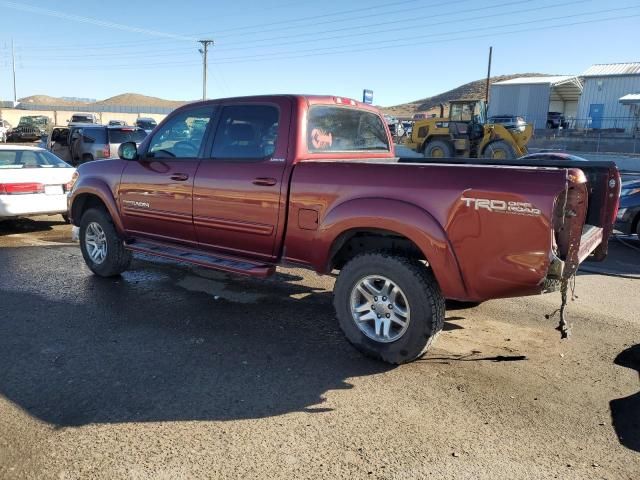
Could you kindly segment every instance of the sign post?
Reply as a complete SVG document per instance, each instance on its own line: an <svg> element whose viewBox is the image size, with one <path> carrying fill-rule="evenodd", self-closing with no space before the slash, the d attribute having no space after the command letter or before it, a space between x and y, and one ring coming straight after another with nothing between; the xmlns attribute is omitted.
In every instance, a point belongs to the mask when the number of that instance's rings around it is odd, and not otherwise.
<svg viewBox="0 0 640 480"><path fill-rule="evenodd" d="M373 92L372 90L364 89L363 92L363 103L368 104L372 104L373 102Z"/></svg>

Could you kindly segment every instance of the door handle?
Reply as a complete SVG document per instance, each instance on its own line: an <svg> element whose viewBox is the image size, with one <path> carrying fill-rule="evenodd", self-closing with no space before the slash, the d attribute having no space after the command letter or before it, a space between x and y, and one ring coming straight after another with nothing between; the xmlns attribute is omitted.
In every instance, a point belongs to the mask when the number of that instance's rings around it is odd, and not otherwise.
<svg viewBox="0 0 640 480"><path fill-rule="evenodd" d="M254 179L252 183L255 185L264 186L273 186L277 184L277 180L275 178L259 177Z"/></svg>
<svg viewBox="0 0 640 480"><path fill-rule="evenodd" d="M184 181L188 180L189 176L188 174L182 173L174 173L169 177L173 180L178 181Z"/></svg>

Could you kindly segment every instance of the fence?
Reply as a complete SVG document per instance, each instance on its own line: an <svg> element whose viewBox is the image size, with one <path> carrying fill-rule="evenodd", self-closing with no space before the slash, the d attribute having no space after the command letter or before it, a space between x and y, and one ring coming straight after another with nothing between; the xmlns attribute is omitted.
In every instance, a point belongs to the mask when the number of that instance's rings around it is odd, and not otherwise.
<svg viewBox="0 0 640 480"><path fill-rule="evenodd" d="M634 135L640 134L640 117L613 117L589 118L572 118L570 117L565 119L562 130L592 131L596 133L613 133Z"/></svg>
<svg viewBox="0 0 640 480"><path fill-rule="evenodd" d="M53 111L72 111L97 113L101 112L122 113L137 114L141 113L148 114L153 114L166 115L178 107L161 107L147 106L125 105L112 105L90 104L82 106L66 105L47 105L27 103L19 103L16 108L22 110ZM11 104L3 108L12 108Z"/></svg>

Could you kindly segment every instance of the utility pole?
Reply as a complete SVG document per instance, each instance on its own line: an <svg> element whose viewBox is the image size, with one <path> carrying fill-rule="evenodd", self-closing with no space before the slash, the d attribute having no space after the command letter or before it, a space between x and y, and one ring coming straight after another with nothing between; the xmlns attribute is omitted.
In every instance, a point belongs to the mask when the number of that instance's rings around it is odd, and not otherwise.
<svg viewBox="0 0 640 480"><path fill-rule="evenodd" d="M12 59L13 84L13 97L14 108L17 104L16 83L16 77L15 58L15 54L13 38L11 41Z"/></svg>
<svg viewBox="0 0 640 480"><path fill-rule="evenodd" d="M490 46L489 52L488 69L486 83L485 102L486 100L487 106L489 102L489 95L490 79L491 75L492 53L492 46Z"/></svg>
<svg viewBox="0 0 640 480"><path fill-rule="evenodd" d="M203 48L199 50L203 57L203 100L206 100L207 96L207 61L208 49L209 45L214 45L214 40L199 40L198 42L202 44Z"/></svg>

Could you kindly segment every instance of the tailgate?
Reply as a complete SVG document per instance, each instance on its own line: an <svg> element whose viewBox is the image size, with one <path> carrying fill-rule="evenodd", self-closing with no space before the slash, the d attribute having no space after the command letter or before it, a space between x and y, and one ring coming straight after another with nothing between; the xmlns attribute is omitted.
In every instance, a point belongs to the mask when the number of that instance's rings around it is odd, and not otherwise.
<svg viewBox="0 0 640 480"><path fill-rule="evenodd" d="M617 168L611 164L602 165L589 162L580 162L579 168L568 168L567 173L567 187L564 194L558 198L554 214L554 253L563 263L560 277L566 279L575 274L581 262L591 255L594 260L601 261L606 257L609 237L612 232L618 205L620 186L620 178ZM560 273L557 267L555 273Z"/></svg>

